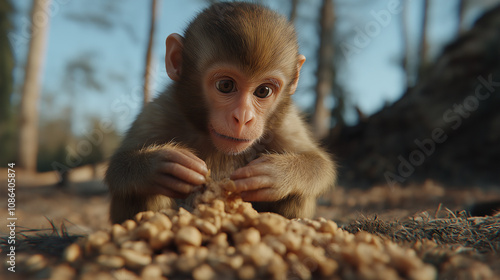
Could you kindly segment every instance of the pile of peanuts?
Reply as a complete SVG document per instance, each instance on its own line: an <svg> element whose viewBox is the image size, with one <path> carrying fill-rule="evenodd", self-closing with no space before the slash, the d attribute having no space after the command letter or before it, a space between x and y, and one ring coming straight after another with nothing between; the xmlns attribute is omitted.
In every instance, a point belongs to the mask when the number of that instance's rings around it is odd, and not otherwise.
<svg viewBox="0 0 500 280"><path fill-rule="evenodd" d="M65 267L70 267L83 279L124 279L191 279L396 279L436 279L436 272L433 266L423 263L412 249L405 249L394 243L365 232L351 234L339 228L336 223L320 218L316 220L306 219L289 220L277 214L256 212L251 205L232 193L234 185L230 180L208 184L204 192L195 199L195 209L190 212L183 208L158 212L143 212L136 215L134 219L113 225L111 231L97 231L78 243L70 245L64 253ZM56 267L52 273L60 273Z"/></svg>

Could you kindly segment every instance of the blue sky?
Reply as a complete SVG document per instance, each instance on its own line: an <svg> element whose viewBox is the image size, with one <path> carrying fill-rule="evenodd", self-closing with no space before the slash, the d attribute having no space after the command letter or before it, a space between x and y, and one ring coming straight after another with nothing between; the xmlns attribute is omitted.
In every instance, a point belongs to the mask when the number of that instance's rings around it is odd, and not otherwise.
<svg viewBox="0 0 500 280"><path fill-rule="evenodd" d="M149 1L124 0L120 1L78 0L52 0L52 4L42 84L43 89L40 107L42 119L58 118L64 109L70 106L74 132L83 134L89 122L80 122L94 115L114 122L121 133L131 123L142 105L142 85L144 61L149 23ZM358 105L367 115L376 112L387 102L397 100L403 92L403 75L399 63L402 53L398 14L389 13L391 17L384 23L377 22L375 14L388 13L390 4L396 0L364 0L352 1L337 1L337 24L341 33L358 34L356 30L373 30L368 35L368 40L341 64L340 79L348 94L350 103ZM154 46L154 59L156 72L152 75L154 92L159 92L170 82L164 70L164 39L172 32L182 33L189 21L205 6L207 1L197 0L178 1L174 0L159 1L158 18ZM315 55L318 43L316 24L321 0L303 1L299 7L299 16L296 22L302 53L310 58L304 65L298 91L294 97L299 106L304 108L312 104L315 79ZM431 5L429 41L432 55L436 56L444 45L455 36L457 0L439 1L433 0ZM66 67L67 62L83 56L88 59L98 75L98 81L102 86L102 90L90 89L81 83L70 88L64 87ZM406 0L408 4L408 22L413 55L416 49L422 0ZM15 18L16 29L14 33L20 34L27 24L31 0L13 1L18 12ZM27 44L14 45L16 59L18 63L15 73L16 84L22 84L24 63L26 59ZM112 25L107 28L99 28L94 24L78 22L71 19L71 15L103 15ZM290 6L287 0L266 1L271 8L288 16ZM471 23L479 13L480 9L471 9L467 15L467 24ZM356 46L356 36L348 36L340 42ZM356 122L352 108L346 114L351 123ZM489 5L500 2L495 0L481 0L482 4ZM109 4L114 9L105 9ZM373 29L378 24L379 29Z"/></svg>

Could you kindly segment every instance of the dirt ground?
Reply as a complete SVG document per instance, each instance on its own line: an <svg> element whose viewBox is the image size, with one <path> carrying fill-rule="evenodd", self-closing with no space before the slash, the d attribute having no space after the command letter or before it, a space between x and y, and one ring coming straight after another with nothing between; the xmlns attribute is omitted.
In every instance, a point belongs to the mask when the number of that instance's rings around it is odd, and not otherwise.
<svg viewBox="0 0 500 280"><path fill-rule="evenodd" d="M453 211L468 209L476 203L500 200L500 188L482 188L474 187L467 189L460 189L446 188L429 181L423 184L404 187L375 186L369 189L348 188L340 186L324 195L320 198L316 216L333 220L339 224L347 224L360 218L372 218L376 216L380 219L389 221L403 219L413 216L425 211L433 214L441 203L441 208L447 208ZM26 229L52 229L49 220L58 226L64 223L70 233L81 234L86 234L97 230L110 228L108 217L109 198L105 187L99 181L75 184L66 189L55 186L22 188L22 186L16 189L16 209L17 225ZM0 220L7 220L7 199L2 199L0 203L0 215ZM3 188L0 192L1 196L6 198L6 192ZM0 234L6 235L5 229L1 229Z"/></svg>
<svg viewBox="0 0 500 280"><path fill-rule="evenodd" d="M436 215L437 210L444 211L448 209L452 212L458 213L476 203L500 200L500 191L498 187L483 188L473 187L465 189L446 188L427 180L424 184L404 187L375 186L369 189L363 189L339 187L324 195L319 201L317 216L332 220L341 226L352 229L356 227L356 222L362 220L375 220L389 222L402 221L417 217ZM50 234L53 230L53 225L59 229L63 226L69 234L86 235L97 230L111 228L108 218L109 199L105 187L98 181L74 185L66 189L55 186L32 188L17 187L16 192L16 217L17 233L30 235L43 233ZM0 200L0 220L7 221L7 207L6 190L2 189L0 195L6 199ZM1 237L9 235L3 226L0 231ZM495 271L500 272L500 267L491 267ZM7 271L4 265L0 277ZM498 252L494 252L494 257L500 259ZM494 266L500 263L495 261Z"/></svg>

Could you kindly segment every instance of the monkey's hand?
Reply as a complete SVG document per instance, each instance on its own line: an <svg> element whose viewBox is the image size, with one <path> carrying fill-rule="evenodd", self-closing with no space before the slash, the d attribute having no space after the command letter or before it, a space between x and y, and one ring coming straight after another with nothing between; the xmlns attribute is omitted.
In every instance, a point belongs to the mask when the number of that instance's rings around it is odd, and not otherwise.
<svg viewBox="0 0 500 280"><path fill-rule="evenodd" d="M153 163L151 180L148 188L144 190L147 194L160 194L174 198L185 198L199 186L206 183L206 178L208 170L205 162L186 149L175 147L164 147L155 151L152 163Z"/></svg>
<svg viewBox="0 0 500 280"><path fill-rule="evenodd" d="M234 181L237 193L241 193L243 200L248 201L276 201L281 199L292 193L293 189L292 185L287 185L286 178L288 174L287 165L282 155L262 155L262 156L252 161L248 165L234 171L230 178L230 179Z"/></svg>

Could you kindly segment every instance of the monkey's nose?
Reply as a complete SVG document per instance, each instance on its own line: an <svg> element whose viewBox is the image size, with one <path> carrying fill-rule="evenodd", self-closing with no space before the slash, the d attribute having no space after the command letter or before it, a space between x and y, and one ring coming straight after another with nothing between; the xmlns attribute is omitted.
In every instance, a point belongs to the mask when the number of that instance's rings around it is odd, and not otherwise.
<svg viewBox="0 0 500 280"><path fill-rule="evenodd" d="M241 126L245 126L250 124L254 118L253 114L251 111L247 110L237 110L233 116L234 121L236 125Z"/></svg>

